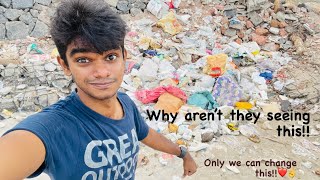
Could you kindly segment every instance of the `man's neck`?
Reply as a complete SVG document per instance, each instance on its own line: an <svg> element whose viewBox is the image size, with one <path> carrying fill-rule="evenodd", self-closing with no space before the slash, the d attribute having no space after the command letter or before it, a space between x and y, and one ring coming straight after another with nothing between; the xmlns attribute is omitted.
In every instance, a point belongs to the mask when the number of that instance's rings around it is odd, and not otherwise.
<svg viewBox="0 0 320 180"><path fill-rule="evenodd" d="M80 90L76 93L78 94L80 99L87 107L100 114L106 117L116 120L120 120L124 115L123 109L120 102L119 101L116 93L113 97L103 100L99 100L87 95L87 94Z"/></svg>

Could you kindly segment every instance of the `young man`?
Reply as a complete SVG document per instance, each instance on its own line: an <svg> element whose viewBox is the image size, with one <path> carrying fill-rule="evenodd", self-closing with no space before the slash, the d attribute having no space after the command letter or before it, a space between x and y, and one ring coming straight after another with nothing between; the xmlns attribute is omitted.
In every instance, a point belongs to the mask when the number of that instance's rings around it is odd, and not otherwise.
<svg viewBox="0 0 320 180"><path fill-rule="evenodd" d="M72 77L77 86L77 90L64 99L36 114L29 117L7 132L0 139L0 180L22 179L26 177L34 177L45 171L52 179L63 180L82 180L91 179L95 180L110 179L134 179L139 148L139 141L157 150L176 155L183 158L184 175L191 175L196 172L197 167L195 162L185 148L181 148L147 126L132 100L124 93L118 92L125 70L125 63L127 52L124 47L124 39L126 32L126 24L118 15L113 12L103 0L66 0L58 7L56 15L52 22L51 34L60 54L58 60L65 74Z"/></svg>

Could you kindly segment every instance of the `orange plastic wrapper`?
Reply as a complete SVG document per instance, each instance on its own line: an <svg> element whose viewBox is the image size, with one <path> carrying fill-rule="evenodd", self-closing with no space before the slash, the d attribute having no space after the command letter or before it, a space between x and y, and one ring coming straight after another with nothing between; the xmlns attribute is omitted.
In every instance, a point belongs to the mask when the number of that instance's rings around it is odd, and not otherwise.
<svg viewBox="0 0 320 180"><path fill-rule="evenodd" d="M212 68L220 68L221 72L221 76L226 70L226 65L228 56L225 54L217 54L215 55L209 55L207 58L207 63L205 67L203 69L203 73L210 75L212 72Z"/></svg>
<svg viewBox="0 0 320 180"><path fill-rule="evenodd" d="M183 106L185 104L181 99L169 93L163 93L158 99L158 101L155 106L155 109L164 110L165 113L174 113L178 112L182 105Z"/></svg>

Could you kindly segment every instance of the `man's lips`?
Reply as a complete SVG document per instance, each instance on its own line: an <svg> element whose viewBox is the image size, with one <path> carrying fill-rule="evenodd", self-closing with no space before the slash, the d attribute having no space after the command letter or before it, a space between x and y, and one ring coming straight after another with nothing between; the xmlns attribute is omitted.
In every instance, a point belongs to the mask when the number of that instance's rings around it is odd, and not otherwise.
<svg viewBox="0 0 320 180"><path fill-rule="evenodd" d="M98 89L106 89L110 87L115 81L109 81L105 82L94 82L88 83Z"/></svg>

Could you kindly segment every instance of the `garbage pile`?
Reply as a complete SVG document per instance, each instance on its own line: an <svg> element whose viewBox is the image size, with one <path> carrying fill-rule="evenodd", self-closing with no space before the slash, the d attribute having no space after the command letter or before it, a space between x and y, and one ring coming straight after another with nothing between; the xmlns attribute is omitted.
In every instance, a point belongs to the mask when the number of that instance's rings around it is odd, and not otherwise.
<svg viewBox="0 0 320 180"><path fill-rule="evenodd" d="M302 103L302 99L290 99L284 95L285 87L295 81L288 78L281 68L293 60L292 55L302 55L304 51L303 42L306 36L313 35L320 28L315 24L304 23L302 19L309 10L303 6L295 6L278 1L271 3L267 1L262 1L258 4L249 4L253 1L231 1L227 4L222 2L200 1L204 6L198 5L191 1L184 1L174 0L170 2L151 0L146 8L155 16L132 21L131 30L128 34L126 46L130 55L127 64L127 71L122 88L140 107L143 115L150 127L165 134L168 138L177 143L189 146L189 151L198 151L207 147L209 142L224 134L243 135L253 142L260 143L259 135L254 124L231 121L229 117L231 111L237 109L244 113L256 111L269 112L285 112ZM186 121L184 115L189 112L208 113L219 110L223 113L223 119L212 121L203 121L198 117L192 121ZM166 113L177 113L177 120L167 119L163 121L156 121L151 119L146 111L152 111ZM313 135L320 134L315 130Z"/></svg>

